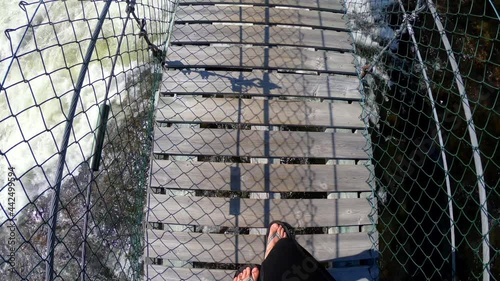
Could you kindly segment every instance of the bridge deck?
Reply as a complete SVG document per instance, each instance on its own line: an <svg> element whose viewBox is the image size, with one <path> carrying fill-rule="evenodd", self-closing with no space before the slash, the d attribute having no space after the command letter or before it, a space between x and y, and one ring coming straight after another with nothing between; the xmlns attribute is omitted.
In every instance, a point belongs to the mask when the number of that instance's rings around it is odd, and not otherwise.
<svg viewBox="0 0 500 281"><path fill-rule="evenodd" d="M261 263L264 254L265 229L272 220L284 220L296 227L298 242L324 263L338 280L371 280L377 269L369 264L375 253L372 247L376 235L367 233L371 226L369 214L373 215L370 199L369 172L363 164L368 159L361 115L360 99L349 37L342 14L342 6L336 1L286 0L180 0L157 108L147 216L146 280L230 280L238 264Z"/></svg>

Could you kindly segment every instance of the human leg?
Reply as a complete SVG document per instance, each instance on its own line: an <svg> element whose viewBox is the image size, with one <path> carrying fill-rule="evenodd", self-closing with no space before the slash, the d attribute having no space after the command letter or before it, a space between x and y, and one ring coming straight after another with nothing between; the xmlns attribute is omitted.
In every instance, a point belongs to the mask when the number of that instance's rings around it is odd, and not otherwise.
<svg viewBox="0 0 500 281"><path fill-rule="evenodd" d="M269 231L268 243L266 248L265 259L262 264L260 273L262 281L267 281L271 280L276 281L300 281L304 280L327 281L333 281L335 280L317 260L293 239L288 236L286 229L283 225L271 224Z"/></svg>

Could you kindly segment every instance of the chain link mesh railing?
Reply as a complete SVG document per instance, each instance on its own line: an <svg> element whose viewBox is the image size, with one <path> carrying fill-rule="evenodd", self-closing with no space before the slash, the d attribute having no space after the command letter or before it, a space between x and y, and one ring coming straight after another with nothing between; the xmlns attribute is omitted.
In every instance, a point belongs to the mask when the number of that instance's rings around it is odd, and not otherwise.
<svg viewBox="0 0 500 281"><path fill-rule="evenodd" d="M472 279L499 280L499 237L498 147L499 29L498 0L459 1L349 0L343 4L333 1L274 0L130 1L26 1L4 4L9 15L0 21L7 39L0 44L0 169L2 173L0 235L0 273L9 280L124 280L146 278L154 280L229 279L238 265L263 261L265 229L273 219L284 220L297 227L297 239L337 277L377 279L379 272L371 261L380 258L380 280L467 280ZM362 97L357 94L356 65L362 79ZM349 31L355 48L355 64L352 60ZM165 55L171 32L172 45ZM148 183L148 201L144 202Z"/></svg>
<svg viewBox="0 0 500 281"><path fill-rule="evenodd" d="M381 280L500 280L500 197L498 176L500 168L499 142L500 110L499 106L500 66L499 37L500 31L499 2L490 0L452 1L444 0L394 1L347 0L345 4L356 50L356 57L363 83L364 101L364 115L369 128L379 215L378 221Z"/></svg>
<svg viewBox="0 0 500 281"><path fill-rule="evenodd" d="M2 1L4 15L0 21L0 29L5 32L0 44L0 204L0 274L2 280L138 280L142 276L143 230L143 211L150 151L154 94L161 78L161 65L174 9L174 2L165 0L91 1L48 1Z"/></svg>

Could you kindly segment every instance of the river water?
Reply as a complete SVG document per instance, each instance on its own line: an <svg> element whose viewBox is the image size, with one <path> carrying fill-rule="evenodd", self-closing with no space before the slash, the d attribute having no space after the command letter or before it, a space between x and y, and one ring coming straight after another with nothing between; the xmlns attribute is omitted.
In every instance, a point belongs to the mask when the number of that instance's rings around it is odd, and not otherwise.
<svg viewBox="0 0 500 281"><path fill-rule="evenodd" d="M49 189L54 183L59 151L75 84L97 20L104 5L104 1L71 1L35 2L20 4L16 1L2 1L3 17L0 18L0 30L8 30L0 35L0 82L2 86L0 94L0 203L5 209L9 197L7 185L9 168L13 168L17 177L13 183L15 187L15 207L16 213L30 201ZM85 78L81 95L77 108L67 152L65 174L74 173L78 165L90 158L93 148L94 132L98 118L99 106L103 103L113 58L124 23L126 5L124 1L112 3ZM126 88L125 70L132 69L148 60L149 55L143 39L139 38L135 22L129 21L120 58L117 63L115 73L120 73L112 81L109 99L112 105L119 105L121 100L130 93L136 93ZM151 8L137 5L137 15L153 20L160 16L164 21L168 14L155 13ZM0 212L0 223L6 219L5 212ZM160 3L168 3L168 1L154 1ZM127 78L135 74L129 72Z"/></svg>

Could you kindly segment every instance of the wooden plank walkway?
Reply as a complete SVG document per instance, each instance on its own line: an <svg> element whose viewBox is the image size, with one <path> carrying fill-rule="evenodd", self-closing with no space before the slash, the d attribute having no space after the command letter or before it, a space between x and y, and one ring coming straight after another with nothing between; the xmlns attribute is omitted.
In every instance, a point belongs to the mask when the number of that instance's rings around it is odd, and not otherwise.
<svg viewBox="0 0 500 281"><path fill-rule="evenodd" d="M215 263L252 263L256 264L261 263L264 257L264 237L261 235L254 235L250 234L244 235L211 234L201 233L175 232L167 232L160 230L148 230L149 236L158 237L147 247L150 247L149 251L165 258L186 260L191 261ZM320 261L327 261L331 259L331 256L340 256L342 257L356 255L361 252L360 258L370 258L369 254L362 252L367 248L371 247L371 242L366 239L366 233L361 233L321 234L297 235L297 241ZM211 252L205 249L213 249ZM325 247L318 247L320 245Z"/></svg>
<svg viewBox="0 0 500 281"><path fill-rule="evenodd" d="M302 28L294 28L278 26L250 25L237 26L231 25L193 24L173 31L173 43L178 44L249 44L257 46L282 46L305 47L327 50L336 50L341 52L350 51L351 47L349 35L345 32L341 32L326 30Z"/></svg>
<svg viewBox="0 0 500 281"><path fill-rule="evenodd" d="M232 46L228 47L200 46L170 46L169 60L166 64L168 68L177 69L195 68L224 69L244 69L248 70L257 69L298 71L302 70L307 71L354 75L355 73L353 59L351 53L343 53L331 52L320 50L312 50L301 48L267 48L258 46L252 47L248 47Z"/></svg>
<svg viewBox="0 0 500 281"><path fill-rule="evenodd" d="M279 25L300 26L318 28L328 30L339 30L348 31L341 14L328 12L299 9L282 9L252 6L248 6L244 7L235 5L220 6L210 5L197 5L195 6L180 6L177 12L177 23L183 24L188 23L192 23L196 24L203 23L217 23L222 22L262 24L271 25Z"/></svg>
<svg viewBox="0 0 500 281"><path fill-rule="evenodd" d="M361 192L369 192L370 188L366 185L366 181L369 176L368 170L363 165L316 165L272 164L268 165L244 163L191 162L183 161L155 160L152 167L152 176L150 186L155 188L199 190L213 190L259 192L265 192L267 187L269 192ZM238 177L234 178L233 173L238 173Z"/></svg>
<svg viewBox="0 0 500 281"><path fill-rule="evenodd" d="M342 6L339 1L279 0L180 0L157 105L146 225L145 280L232 280L233 270L243 264L262 262L265 245L264 229L274 220L285 220L296 228L298 242L320 261L327 263L329 272L339 280L374 280L378 269L370 264L375 256L376 233L368 233L376 217L368 181L371 175L363 163L368 160L360 102L359 85L351 52L352 48L342 12Z"/></svg>
<svg viewBox="0 0 500 281"><path fill-rule="evenodd" d="M266 1L260 0L180 0L181 5L196 5L219 4L230 4L251 5L255 6L276 7L305 8L303 9L326 11L342 13L343 7L340 1L329 1L307 0L270 0Z"/></svg>
<svg viewBox="0 0 500 281"><path fill-rule="evenodd" d="M216 96L214 95L257 97L262 96L280 98L291 97L314 98L355 101L359 101L360 97L358 88L360 83L357 78L353 76L320 74L322 75L309 75L292 73L272 72L264 72L259 70L245 71L189 70L191 71L167 70L161 88L162 93L166 95L191 95Z"/></svg>
<svg viewBox="0 0 500 281"><path fill-rule="evenodd" d="M360 104L314 103L300 100L290 101L251 99L229 98L173 97L163 97L159 100L157 116L157 121L160 122L216 123L243 123L253 125L286 125L354 128L361 129L364 127L363 122L359 119L353 119L352 115L361 115L362 110Z"/></svg>

